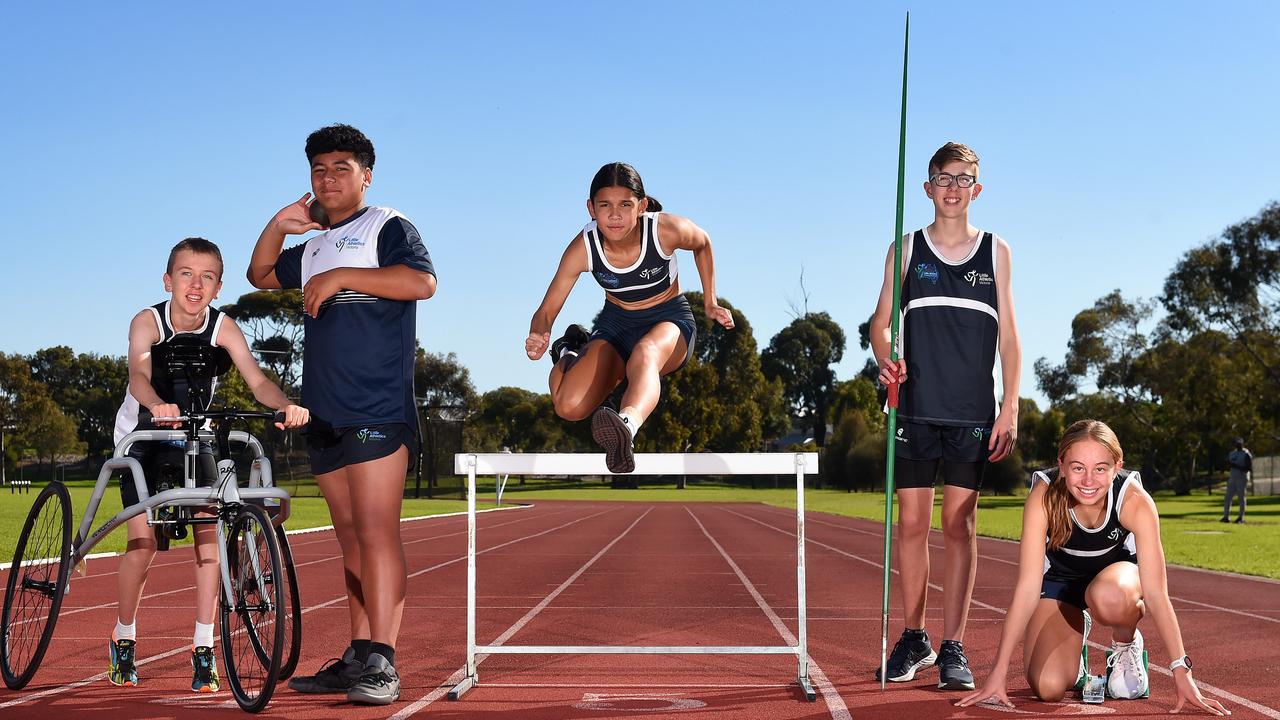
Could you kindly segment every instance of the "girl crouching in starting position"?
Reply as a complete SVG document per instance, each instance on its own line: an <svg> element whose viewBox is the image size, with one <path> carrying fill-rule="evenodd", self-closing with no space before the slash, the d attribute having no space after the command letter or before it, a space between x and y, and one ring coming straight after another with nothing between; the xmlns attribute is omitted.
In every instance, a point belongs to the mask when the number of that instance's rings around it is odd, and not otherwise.
<svg viewBox="0 0 1280 720"><path fill-rule="evenodd" d="M963 707L991 699L1013 708L1005 684L1012 653L1022 635L1027 682L1038 699L1059 702L1086 672L1081 652L1091 623L1110 627L1113 638L1107 694L1114 698L1135 699L1148 694L1148 675L1143 659L1144 643L1136 625L1149 611L1171 659L1170 667L1177 690L1176 713L1188 702L1217 716L1230 714L1218 701L1203 697L1191 676L1193 663L1186 654L1177 619L1168 595L1166 568L1155 503L1142 486L1138 473L1124 470L1122 449L1114 432L1099 420L1080 420L1069 427L1060 442L1057 469L1036 472L1024 511L1017 584L1005 621L997 656L984 685L955 704Z"/></svg>

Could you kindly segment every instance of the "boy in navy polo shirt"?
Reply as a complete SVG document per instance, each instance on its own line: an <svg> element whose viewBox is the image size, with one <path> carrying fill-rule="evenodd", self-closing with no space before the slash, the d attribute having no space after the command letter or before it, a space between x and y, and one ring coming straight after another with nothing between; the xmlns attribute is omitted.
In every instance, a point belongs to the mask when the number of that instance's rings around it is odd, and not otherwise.
<svg viewBox="0 0 1280 720"><path fill-rule="evenodd" d="M313 415L307 442L313 472L327 502L342 551L353 641L340 659L322 668L315 676L294 677L289 684L295 691L315 693L343 692L354 702L385 705L399 698L400 680L393 664L408 575L398 526L404 481L418 442L413 380L417 300L430 298L436 290L435 271L418 231L403 215L390 208L365 205L364 195L371 182L375 155L373 145L358 129L340 124L319 129L308 137L305 151L311 167L312 192L277 212L258 238L247 275L250 282L261 289L296 288L303 289L305 341L302 396ZM304 243L281 251L285 236L301 234L322 229Z"/></svg>

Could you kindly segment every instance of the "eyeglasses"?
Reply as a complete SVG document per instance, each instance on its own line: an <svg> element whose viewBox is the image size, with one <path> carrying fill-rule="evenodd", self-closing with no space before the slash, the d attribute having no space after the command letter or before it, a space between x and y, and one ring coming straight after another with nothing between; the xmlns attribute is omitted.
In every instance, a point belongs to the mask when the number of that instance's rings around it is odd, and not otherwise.
<svg viewBox="0 0 1280 720"><path fill-rule="evenodd" d="M977 177L965 174L957 175L953 175L945 173L937 173L929 178L930 182L937 187L943 188L951 186L953 182L961 188L970 188L976 183Z"/></svg>

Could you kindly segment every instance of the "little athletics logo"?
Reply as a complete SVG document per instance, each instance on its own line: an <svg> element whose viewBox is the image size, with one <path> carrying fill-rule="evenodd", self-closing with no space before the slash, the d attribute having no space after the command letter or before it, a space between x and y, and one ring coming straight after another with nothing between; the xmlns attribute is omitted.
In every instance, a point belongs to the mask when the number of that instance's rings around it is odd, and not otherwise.
<svg viewBox="0 0 1280 720"><path fill-rule="evenodd" d="M368 428L362 428L356 432L356 438L363 444L372 441L377 442L387 439L387 435L379 430Z"/></svg>
<svg viewBox="0 0 1280 720"><path fill-rule="evenodd" d="M991 275L983 272L972 270L964 274L965 281L969 283L971 287L975 287L980 284L986 286L993 284L993 279Z"/></svg>

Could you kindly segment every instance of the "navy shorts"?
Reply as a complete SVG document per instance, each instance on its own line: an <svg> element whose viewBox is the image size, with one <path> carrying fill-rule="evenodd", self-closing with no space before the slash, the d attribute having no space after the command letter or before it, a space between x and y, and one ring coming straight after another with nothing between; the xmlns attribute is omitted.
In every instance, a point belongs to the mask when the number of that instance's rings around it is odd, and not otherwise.
<svg viewBox="0 0 1280 720"><path fill-rule="evenodd" d="M313 474L319 475L335 471L347 466L379 459L390 455L398 450L402 445L408 449L410 468L414 465L417 452L417 434L415 429L404 423L356 426L341 428L335 428L313 418L306 434L307 449Z"/></svg>
<svg viewBox="0 0 1280 720"><path fill-rule="evenodd" d="M992 429L991 425L968 427L947 426L906 421L899 423L895 443L896 457L911 460L942 460L950 462L976 462L985 461L989 454L988 445Z"/></svg>
<svg viewBox="0 0 1280 720"><path fill-rule="evenodd" d="M1040 595L1040 599L1051 599L1071 605L1083 610L1087 609L1085 598L1085 592L1091 580L1067 580L1051 578L1046 576L1042 581L1042 587Z"/></svg>
<svg viewBox="0 0 1280 720"><path fill-rule="evenodd" d="M130 449L128 456L138 460L142 467L148 494L155 495L162 485L167 489L184 487L184 467L185 445L165 442L136 442ZM196 464L196 487L213 487L217 476L216 464L211 443L200 443L200 452ZM139 502L136 488L130 473L124 473L120 481L122 507L127 508Z"/></svg>
<svg viewBox="0 0 1280 720"><path fill-rule="evenodd" d="M591 340L602 339L608 342L618 353L625 364L636 344L655 326L663 322L670 322L676 325L686 343L686 353L680 368L692 357L696 338L695 320L686 298L682 294L654 307L641 310L627 310L607 301L598 316L591 335Z"/></svg>

